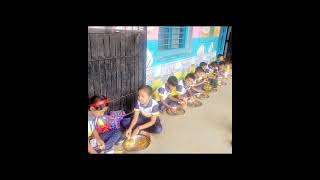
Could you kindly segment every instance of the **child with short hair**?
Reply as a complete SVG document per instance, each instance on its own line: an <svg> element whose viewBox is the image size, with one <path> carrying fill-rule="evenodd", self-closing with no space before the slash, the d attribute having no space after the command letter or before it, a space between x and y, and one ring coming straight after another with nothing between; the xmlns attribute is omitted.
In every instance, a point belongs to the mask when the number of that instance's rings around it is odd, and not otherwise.
<svg viewBox="0 0 320 180"><path fill-rule="evenodd" d="M174 76L170 76L167 81L163 86L158 89L158 96L156 97L158 102L159 102L162 113L165 110L173 112L175 112L175 108L180 105L183 110L186 110L187 105L185 100L181 97L182 86L178 85L178 79Z"/></svg>
<svg viewBox="0 0 320 180"><path fill-rule="evenodd" d="M213 72L214 73L217 75L218 73L218 68L219 70L218 63L219 62L215 61L211 63L210 62L210 66L212 66Z"/></svg>
<svg viewBox="0 0 320 180"><path fill-rule="evenodd" d="M182 89L181 94L183 95L181 96L191 95L191 87L194 83L195 79L196 79L193 73L188 73L185 77L185 78L179 81L178 85L181 85Z"/></svg>
<svg viewBox="0 0 320 180"><path fill-rule="evenodd" d="M218 70L218 82L220 79L220 83L221 85L225 85L227 84L224 79L225 79L225 63L226 62L222 61L220 63L219 61Z"/></svg>
<svg viewBox="0 0 320 180"><path fill-rule="evenodd" d="M213 68L212 63L206 64L208 63L202 62L200 63L200 67L202 67L206 74L211 73L213 72Z"/></svg>
<svg viewBox="0 0 320 180"><path fill-rule="evenodd" d="M197 92L198 95L196 96L202 95L200 94L207 96L208 98L208 96L203 89L204 83L205 83L209 82L205 79L205 72L202 67L197 67L195 71L195 78L196 78L193 85L191 89L196 92Z"/></svg>
<svg viewBox="0 0 320 180"><path fill-rule="evenodd" d="M196 78L195 77L193 73L188 73L185 77L185 79L180 80L178 84L179 85L182 87L181 94L182 94L181 96L184 100L187 103L191 103L191 104L196 106L201 104L201 103L195 96L196 93L195 92L191 90L191 88Z"/></svg>
<svg viewBox="0 0 320 180"><path fill-rule="evenodd" d="M152 99L152 89L151 87L147 85L142 85L138 90L138 99L134 107L134 114L132 118L126 118L121 121L121 124L124 129L127 129L125 135L129 138L133 135L139 134L160 133L162 130L162 124L161 126L159 115L160 115L159 110L159 105L157 101Z"/></svg>
<svg viewBox="0 0 320 180"><path fill-rule="evenodd" d="M203 68L204 71L207 71L208 69L208 64L206 62L202 62L198 65Z"/></svg>
<svg viewBox="0 0 320 180"><path fill-rule="evenodd" d="M225 62L224 57L222 54L220 54L217 56L217 60L218 66L220 63L221 62Z"/></svg>
<svg viewBox="0 0 320 180"><path fill-rule="evenodd" d="M105 153L112 153L114 152L112 148L113 148L114 144L120 139L121 135L121 131L118 129L112 129L112 131L107 123L104 127L105 128L103 133L99 134L97 130L98 125L97 124L98 119L102 117L108 109L108 103L109 103L108 99L104 96L94 96L89 100L88 117L88 152L91 154L96 154L105 151Z"/></svg>
<svg viewBox="0 0 320 180"><path fill-rule="evenodd" d="M217 74L218 70L218 67L217 62L213 62L209 64L208 67L208 68L206 72L207 75L210 83L215 91L217 90L218 82Z"/></svg>

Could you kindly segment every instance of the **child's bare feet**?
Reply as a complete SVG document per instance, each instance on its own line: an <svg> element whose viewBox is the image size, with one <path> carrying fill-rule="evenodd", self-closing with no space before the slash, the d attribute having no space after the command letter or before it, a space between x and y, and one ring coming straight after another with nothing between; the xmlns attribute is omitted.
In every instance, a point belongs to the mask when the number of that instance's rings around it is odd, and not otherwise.
<svg viewBox="0 0 320 180"><path fill-rule="evenodd" d="M167 108L166 111L169 115L174 114L175 114L176 110L177 109L171 108Z"/></svg>
<svg viewBox="0 0 320 180"><path fill-rule="evenodd" d="M182 109L185 110L187 109L187 101L188 100L184 99L179 102L181 103L179 103Z"/></svg>
<svg viewBox="0 0 320 180"><path fill-rule="evenodd" d="M194 107L198 107L202 105L201 101L195 100L193 103L193 105Z"/></svg>
<svg viewBox="0 0 320 180"><path fill-rule="evenodd" d="M203 98L209 98L209 95L206 93L202 93L200 97Z"/></svg>

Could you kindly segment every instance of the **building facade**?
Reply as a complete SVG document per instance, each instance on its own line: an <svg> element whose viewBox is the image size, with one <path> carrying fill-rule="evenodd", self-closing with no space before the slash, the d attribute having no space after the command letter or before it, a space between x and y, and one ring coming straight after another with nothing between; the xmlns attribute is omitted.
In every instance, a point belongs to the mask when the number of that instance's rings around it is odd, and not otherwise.
<svg viewBox="0 0 320 180"><path fill-rule="evenodd" d="M185 76L188 72L193 71L200 62L210 62L216 60L216 56L219 54L224 54L224 49L228 28L228 26L147 26L147 41L146 72L146 84L151 85L154 89L162 85L166 81L169 76L174 75L180 79Z"/></svg>

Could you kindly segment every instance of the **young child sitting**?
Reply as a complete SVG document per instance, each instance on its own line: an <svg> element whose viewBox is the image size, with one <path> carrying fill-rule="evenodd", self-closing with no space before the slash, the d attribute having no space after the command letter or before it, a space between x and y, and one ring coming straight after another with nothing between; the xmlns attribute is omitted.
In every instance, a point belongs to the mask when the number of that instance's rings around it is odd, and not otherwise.
<svg viewBox="0 0 320 180"><path fill-rule="evenodd" d="M219 84L224 85L226 85L227 84L224 79L225 79L225 63L224 61L220 61L218 67L218 79L222 82Z"/></svg>
<svg viewBox="0 0 320 180"><path fill-rule="evenodd" d="M193 84L191 89L197 93L197 96L202 95L200 94L207 96L208 98L208 96L203 89L204 83L205 83L209 82L205 79L205 72L202 67L197 67L195 71L195 78L196 78L194 82L194 84Z"/></svg>
<svg viewBox="0 0 320 180"><path fill-rule="evenodd" d="M187 104L185 100L181 96L182 86L178 85L178 79L174 76L170 76L167 81L163 86L158 89L158 95L156 98L157 101L159 101L161 111L167 110L167 112L173 112L177 111L174 109L176 108L180 105L183 110L186 110Z"/></svg>
<svg viewBox="0 0 320 180"><path fill-rule="evenodd" d="M217 62L213 62L209 64L208 67L208 68L206 72L207 75L210 83L215 91L217 90L218 82L217 74L218 70L218 67Z"/></svg>
<svg viewBox="0 0 320 180"><path fill-rule="evenodd" d="M219 70L218 63L219 62L215 61L211 63L210 62L210 66L212 66L213 72L214 73L217 75L218 73L218 68Z"/></svg>
<svg viewBox="0 0 320 180"><path fill-rule="evenodd" d="M113 129L111 130L107 124L106 126L105 124L103 133L99 134L97 130L98 125L97 124L98 119L102 117L108 109L108 100L106 97L102 96L94 96L89 100L88 119L88 152L91 154L96 154L101 151L101 152L105 151L105 153L112 153L114 152L112 148L113 148L114 144L120 139L121 135L121 131L118 129Z"/></svg>
<svg viewBox="0 0 320 180"><path fill-rule="evenodd" d="M227 80L227 78L231 77L231 65L230 61L225 61L224 70L225 74L224 72L224 76Z"/></svg>
<svg viewBox="0 0 320 180"><path fill-rule="evenodd" d="M129 138L133 135L139 134L139 133L143 134L154 133L160 133L162 130L162 126L160 122L159 115L160 115L159 110L159 105L157 101L152 99L152 89L151 87L147 85L142 85L138 90L138 100L135 105L134 108L134 114L132 119L130 118L126 118L121 121L121 124L123 128L127 129L125 135Z"/></svg>
<svg viewBox="0 0 320 180"><path fill-rule="evenodd" d="M196 93L191 90L191 86L192 86L195 80L195 78L194 74L190 73L188 73L185 78L184 80L180 80L178 84L178 86L181 86L182 88L181 92L181 96L185 102L186 102L192 105L192 106L196 106L201 104L201 103L198 98L195 97L195 95Z"/></svg>
<svg viewBox="0 0 320 180"><path fill-rule="evenodd" d="M204 62L202 62L198 65L203 68L204 71L208 71L209 69L208 68L208 64Z"/></svg>
<svg viewBox="0 0 320 180"><path fill-rule="evenodd" d="M220 54L217 56L217 60L218 66L220 63L221 62L225 62L224 58L222 54Z"/></svg>

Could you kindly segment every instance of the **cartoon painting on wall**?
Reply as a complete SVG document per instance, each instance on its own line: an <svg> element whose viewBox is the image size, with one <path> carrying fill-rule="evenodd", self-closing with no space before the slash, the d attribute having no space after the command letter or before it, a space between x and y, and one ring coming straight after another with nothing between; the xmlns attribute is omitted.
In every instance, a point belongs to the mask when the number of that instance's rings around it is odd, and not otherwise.
<svg viewBox="0 0 320 180"><path fill-rule="evenodd" d="M158 35L159 27L155 26L148 26L147 29L147 40L158 40Z"/></svg>
<svg viewBox="0 0 320 180"><path fill-rule="evenodd" d="M211 42L208 52L208 58L209 60L213 60L214 56L215 58L216 52L215 50L214 52L214 46L213 42Z"/></svg>
<svg viewBox="0 0 320 180"><path fill-rule="evenodd" d="M204 60L205 58L205 47L206 46L202 45L198 48L197 53L197 55L195 59L197 63L198 62L199 64L199 62Z"/></svg>
<svg viewBox="0 0 320 180"><path fill-rule="evenodd" d="M214 37L219 37L220 31L220 26L215 26L214 29Z"/></svg>
<svg viewBox="0 0 320 180"><path fill-rule="evenodd" d="M215 26L211 26L210 29L210 36L214 36L214 32Z"/></svg>
<svg viewBox="0 0 320 180"><path fill-rule="evenodd" d="M205 48L204 45L202 45L198 48L197 55L199 57L203 57L205 52Z"/></svg>
<svg viewBox="0 0 320 180"><path fill-rule="evenodd" d="M147 49L146 62L146 67L148 68L152 66L153 62L153 57L151 52Z"/></svg>
<svg viewBox="0 0 320 180"><path fill-rule="evenodd" d="M189 27L192 28L192 45L192 50L190 54L187 54L175 56L166 59L158 60L158 44L159 26L147 26L147 40L146 63L146 84L150 85L155 88L162 84L166 81L169 76L174 75L179 79L183 78L186 74L190 72L194 72L196 67L198 66L200 62L211 62L216 60L217 51L218 43L218 39L220 35L220 30L221 30L219 26L197 26Z"/></svg>
<svg viewBox="0 0 320 180"><path fill-rule="evenodd" d="M200 34L201 32L200 36L201 38L205 38L209 37L210 31L210 26L203 26L205 27L201 27L201 29Z"/></svg>
<svg viewBox="0 0 320 180"><path fill-rule="evenodd" d="M198 26L193 26L192 29L192 38L199 38L200 36L200 27Z"/></svg>

